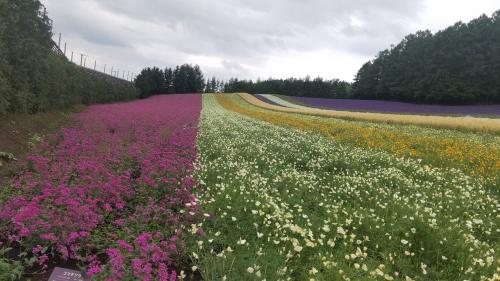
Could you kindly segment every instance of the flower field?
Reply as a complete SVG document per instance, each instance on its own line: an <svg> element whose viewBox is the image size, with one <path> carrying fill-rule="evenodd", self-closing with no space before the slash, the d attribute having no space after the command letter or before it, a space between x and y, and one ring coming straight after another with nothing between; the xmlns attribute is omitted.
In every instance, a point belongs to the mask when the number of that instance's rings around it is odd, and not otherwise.
<svg viewBox="0 0 500 281"><path fill-rule="evenodd" d="M265 94L255 96L265 102L290 108L303 109L313 108L337 110L358 111L389 113L415 114L436 115L453 115L462 116L466 115L475 116L485 116L497 118L500 117L500 105L457 105L453 106L445 105L428 105L399 102L375 100L330 99L328 98L299 97L282 96Z"/></svg>
<svg viewBox="0 0 500 281"><path fill-rule="evenodd" d="M489 119L478 118L481 127L438 126L433 123L383 122L380 115L365 115L359 118L323 114L304 108L284 107L282 98L265 95L258 98L243 94L185 94L160 96L127 103L93 106L75 116L74 124L49 137L23 161L21 172L13 178L11 184L0 189L0 275L22 268L25 277L37 277L44 268L49 270L62 259L83 269L96 280L389 280L500 280L499 235L500 137ZM462 122L460 118L446 117L447 122Z"/></svg>
<svg viewBox="0 0 500 281"><path fill-rule="evenodd" d="M329 109L342 110L365 111L402 113L433 114L463 115L484 116L493 116L500 117L500 105L461 105L455 106L433 105L424 105L400 102L373 100L332 99L303 97L290 97L291 100L301 104L305 104L314 107Z"/></svg>
<svg viewBox="0 0 500 281"><path fill-rule="evenodd" d="M313 116L301 115L267 110L245 102L236 95L218 96L219 102L226 108L257 119L280 125L285 125L298 128L310 132L320 133L341 142L352 144L361 147L382 149L395 155L423 160L425 164L444 167L455 167L468 172L473 175L483 176L487 179L500 179L500 136L488 134L471 134L448 130L440 130L407 126L397 126L379 123L350 121Z"/></svg>
<svg viewBox="0 0 500 281"><path fill-rule="evenodd" d="M200 131L198 142L200 157L197 174L204 191L200 196L200 203L208 217L196 226L204 229L206 236L191 242L191 257L206 280L498 280L498 185L486 185L482 177L470 176L458 169L431 166L410 157L400 157L377 148L360 147L355 143L338 141L283 124L278 126L248 117L246 112L234 113L229 106L233 96L204 96Z"/></svg>
<svg viewBox="0 0 500 281"><path fill-rule="evenodd" d="M12 187L1 189L0 226L4 247L21 247L22 256L35 256L28 263L35 263L43 268L52 257L75 260L85 266L88 274L102 280L175 280L178 268L183 265L173 258L178 256L178 241L182 235L179 226L191 223L198 208L193 194L196 182L190 177L196 155L196 139L201 102L201 95L184 95L180 96L162 96L140 101L120 104L92 106L89 110L76 116L77 125L62 129L59 134L52 136L26 160L24 172L17 177ZM25 267L25 274L31 270Z"/></svg>
<svg viewBox="0 0 500 281"><path fill-rule="evenodd" d="M249 103L259 107L277 111L292 113L297 113L301 114L352 120L359 120L373 122L393 123L397 124L414 125L426 127L430 127L482 132L500 133L500 119L496 118L455 117L418 115L393 114L385 113L361 112L330 110L311 108L291 108L286 106L291 104L289 102L284 106L271 104L263 101L249 94L241 93L240 96ZM280 98L276 98L274 103L279 103L279 99L284 100Z"/></svg>

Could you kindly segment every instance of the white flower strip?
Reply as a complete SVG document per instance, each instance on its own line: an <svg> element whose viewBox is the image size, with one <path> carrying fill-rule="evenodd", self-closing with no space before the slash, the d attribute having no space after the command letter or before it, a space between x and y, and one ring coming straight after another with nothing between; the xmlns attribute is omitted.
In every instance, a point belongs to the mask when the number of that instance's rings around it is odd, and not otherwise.
<svg viewBox="0 0 500 281"><path fill-rule="evenodd" d="M291 108L300 109L311 109L311 107L304 106L292 103L288 101L274 95L268 94L262 94L259 96L262 96L271 101L279 105Z"/></svg>
<svg viewBox="0 0 500 281"><path fill-rule="evenodd" d="M410 159L399 158L384 152L340 144L314 134L307 134L297 130L275 126L227 111L218 104L214 95L205 95L198 139L200 157L197 167L197 178L203 186L199 199L204 213L208 214L193 229L202 228L205 234L189 245L195 265L202 273L204 280L481 280L494 279L498 262L497 246L499 207L498 196L479 180L465 175L456 169L436 169Z"/></svg>

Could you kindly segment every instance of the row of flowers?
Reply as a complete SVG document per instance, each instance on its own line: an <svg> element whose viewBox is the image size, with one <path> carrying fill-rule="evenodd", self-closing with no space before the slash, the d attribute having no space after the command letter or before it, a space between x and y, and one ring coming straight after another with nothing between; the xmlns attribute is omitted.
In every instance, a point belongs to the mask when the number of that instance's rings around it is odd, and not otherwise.
<svg viewBox="0 0 500 281"><path fill-rule="evenodd" d="M205 234L188 241L189 252L194 265L193 270L202 272L205 280L480 280L495 280L498 276L497 230L498 199L479 177L472 177L456 169L444 167L434 168L416 159L399 157L381 150L353 145L288 127L277 126L226 110L220 105L215 95L204 96L198 143L200 156L195 175L203 187L199 199L205 214L202 221L191 226L192 232L203 227Z"/></svg>
<svg viewBox="0 0 500 281"><path fill-rule="evenodd" d="M455 129L470 132L470 131L483 133L487 132L495 134L500 133L500 120L496 118L473 117L467 116L460 117L431 115L423 115L404 113L384 113L336 110L326 109L320 109L292 103L283 98L268 96L263 99L271 102L268 102L246 93L240 93L239 95L248 102L258 107L269 109L282 112L295 113L317 116L328 117L351 120L411 125L425 127Z"/></svg>
<svg viewBox="0 0 500 281"><path fill-rule="evenodd" d="M193 193L197 185L191 176L196 155L196 141L201 103L201 95L180 95L176 96L160 96L144 100L120 104L92 106L84 112L77 115L75 124L48 138L26 161L24 172L17 177L10 189L11 196L0 201L0 228L1 238L7 245L19 247L30 254L34 254L41 266L45 266L53 258L59 257L76 261L98 280L122 280L128 278L146 280L176 280L181 266L175 259L180 253L182 244L183 226L195 222L198 210L197 200Z"/></svg>
<svg viewBox="0 0 500 281"><path fill-rule="evenodd" d="M444 167L452 167L460 169L471 175L481 176L487 179L497 179L496 185L500 179L500 136L491 134L468 133L452 130L426 128L411 126L399 126L374 122L352 121L306 115L293 114L273 111L253 106L236 95L218 96L219 101L226 108L254 118L275 124L295 127L307 131L319 133L332 138L336 141L355 145L361 147L381 149L400 157L408 157L416 159L421 159L427 164Z"/></svg>

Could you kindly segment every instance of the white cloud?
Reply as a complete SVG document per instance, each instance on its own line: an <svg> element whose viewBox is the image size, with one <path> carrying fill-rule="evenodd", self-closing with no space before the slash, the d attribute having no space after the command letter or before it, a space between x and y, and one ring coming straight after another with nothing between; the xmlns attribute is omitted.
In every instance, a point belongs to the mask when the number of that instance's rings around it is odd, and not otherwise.
<svg viewBox="0 0 500 281"><path fill-rule="evenodd" d="M389 0L313 0L309 1L293 0L225 0L215 1L193 0L153 0L147 1L117 0L43 0L54 23L54 32L63 32L63 41L69 42L69 50L89 54L89 62L94 60L138 73L145 66L173 66L186 62L199 64L208 77L214 75L224 79L234 76L241 78L249 78L321 76L328 79L337 78L352 80L358 68L379 51L399 42L406 34L428 28L434 31L445 27L459 20L469 20L483 13L491 14L495 8L495 0L458 1L444 0L419 0L411 1Z"/></svg>

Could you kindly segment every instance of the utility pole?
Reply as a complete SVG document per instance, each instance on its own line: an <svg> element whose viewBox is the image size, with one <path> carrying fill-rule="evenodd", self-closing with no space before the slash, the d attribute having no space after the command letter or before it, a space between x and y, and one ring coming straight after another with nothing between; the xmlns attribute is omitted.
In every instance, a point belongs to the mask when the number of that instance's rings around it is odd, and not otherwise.
<svg viewBox="0 0 500 281"><path fill-rule="evenodd" d="M60 50L61 44L61 33L59 33L58 46Z"/></svg>
<svg viewBox="0 0 500 281"><path fill-rule="evenodd" d="M113 68L115 67L112 66L110 75L113 76Z"/></svg>
<svg viewBox="0 0 500 281"><path fill-rule="evenodd" d="M74 53L72 50L71 55L71 61L73 64L73 57Z"/></svg>
<svg viewBox="0 0 500 281"><path fill-rule="evenodd" d="M65 41L64 48L64 54L66 58L66 54L67 44Z"/></svg>
<svg viewBox="0 0 500 281"><path fill-rule="evenodd" d="M94 72L96 69L96 65L97 61L95 59L94 68Z"/></svg>
<svg viewBox="0 0 500 281"><path fill-rule="evenodd" d="M106 66L108 65L104 64L104 74L106 74Z"/></svg>
<svg viewBox="0 0 500 281"><path fill-rule="evenodd" d="M87 57L85 55L84 62L84 67L86 67L86 63Z"/></svg>

